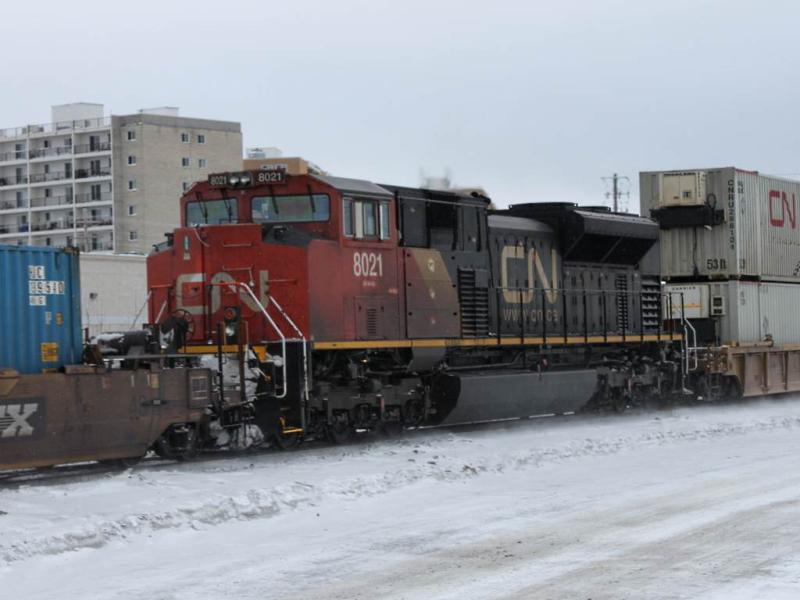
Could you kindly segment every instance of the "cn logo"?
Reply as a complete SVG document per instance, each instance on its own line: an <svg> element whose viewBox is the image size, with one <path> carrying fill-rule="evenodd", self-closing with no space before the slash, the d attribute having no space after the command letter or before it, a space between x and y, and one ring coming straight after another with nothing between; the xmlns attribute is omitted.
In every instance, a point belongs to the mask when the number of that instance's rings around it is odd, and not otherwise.
<svg viewBox="0 0 800 600"><path fill-rule="evenodd" d="M769 190L769 212L770 224L774 227L797 229L797 207L795 194L791 194L791 203L785 191L774 190Z"/></svg>
<svg viewBox="0 0 800 600"><path fill-rule="evenodd" d="M38 403L26 403L24 404L9 404L0 406L0 438L27 437L32 436L34 432L34 427L29 423L29 419L37 412L39 407Z"/></svg>

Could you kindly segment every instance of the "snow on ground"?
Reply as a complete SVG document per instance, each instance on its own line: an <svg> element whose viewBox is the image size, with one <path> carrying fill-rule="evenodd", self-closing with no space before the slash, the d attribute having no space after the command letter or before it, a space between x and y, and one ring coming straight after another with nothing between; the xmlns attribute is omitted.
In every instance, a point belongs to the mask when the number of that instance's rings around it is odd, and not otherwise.
<svg viewBox="0 0 800 600"><path fill-rule="evenodd" d="M460 430L418 432L402 438L152 468L142 467L111 475L55 484L0 488L0 597L177 600L200 598L268 599L273 598L454 598L618 599L697 598L709 600L798 598L800 578L800 403L787 400L726 407L682 409L659 413L536 420Z"/></svg>

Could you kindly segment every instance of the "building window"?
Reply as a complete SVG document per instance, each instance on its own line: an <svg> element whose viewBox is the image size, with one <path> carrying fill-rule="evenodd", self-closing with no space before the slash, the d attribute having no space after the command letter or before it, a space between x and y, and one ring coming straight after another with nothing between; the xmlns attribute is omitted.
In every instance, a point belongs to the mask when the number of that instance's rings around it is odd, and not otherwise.
<svg viewBox="0 0 800 600"><path fill-rule="evenodd" d="M137 214L135 205L129 205L128 208L128 215L130 216L134 216Z"/></svg>
<svg viewBox="0 0 800 600"><path fill-rule="evenodd" d="M134 241L138 240L138 231L134 230L130 230L129 233L129 239L130 241Z"/></svg>
<svg viewBox="0 0 800 600"><path fill-rule="evenodd" d="M206 139L204 134L198 134L197 137L197 143L200 144L204 144L206 143Z"/></svg>
<svg viewBox="0 0 800 600"><path fill-rule="evenodd" d="M135 141L136 139L136 131L134 130L128 130L127 133L127 141Z"/></svg>
<svg viewBox="0 0 800 600"><path fill-rule="evenodd" d="M184 168L188 168L190 165L190 158L188 157L183 157L182 160L182 165Z"/></svg>
<svg viewBox="0 0 800 600"><path fill-rule="evenodd" d="M128 165L130 165L132 166L137 164L137 160L135 155L129 155L128 158Z"/></svg>
<svg viewBox="0 0 800 600"><path fill-rule="evenodd" d="M137 189L137 184L136 180L129 180L128 183L128 189L129 191L133 191Z"/></svg>
<svg viewBox="0 0 800 600"><path fill-rule="evenodd" d="M190 143L190 136L188 133L184 132L182 133L181 134L181 142L184 143Z"/></svg>
<svg viewBox="0 0 800 600"><path fill-rule="evenodd" d="M184 181L183 183L182 181L182 188L183 192L184 192L188 191L189 187L189 182Z"/></svg>
<svg viewBox="0 0 800 600"><path fill-rule="evenodd" d="M205 168L207 165L207 161L205 158L202 158L198 159L198 167L201 168Z"/></svg>

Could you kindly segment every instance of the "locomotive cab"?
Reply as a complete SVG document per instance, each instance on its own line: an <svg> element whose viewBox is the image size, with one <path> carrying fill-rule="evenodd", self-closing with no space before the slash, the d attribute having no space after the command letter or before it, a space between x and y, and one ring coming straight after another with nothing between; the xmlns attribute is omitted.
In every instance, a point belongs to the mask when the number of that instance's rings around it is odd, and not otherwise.
<svg viewBox="0 0 800 600"><path fill-rule="evenodd" d="M215 174L193 186L181 200L181 226L148 259L148 276L150 321L168 326L177 320L184 331L180 341L181 351L212 353L215 348L233 351L239 346L252 349L263 359L272 359L269 371L261 365L256 372L257 389L227 394L245 402L254 395L280 399L278 420L291 430L304 428L305 405L309 392L311 346L315 343L399 338L401 306L396 252L398 243L393 196L385 189L364 181L317 175L288 176L280 170Z"/></svg>

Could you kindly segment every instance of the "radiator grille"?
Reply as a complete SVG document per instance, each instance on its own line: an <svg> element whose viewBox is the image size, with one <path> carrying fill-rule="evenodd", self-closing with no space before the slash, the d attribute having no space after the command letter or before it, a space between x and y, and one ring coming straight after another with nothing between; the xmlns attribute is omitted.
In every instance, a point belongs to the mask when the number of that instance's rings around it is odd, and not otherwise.
<svg viewBox="0 0 800 600"><path fill-rule="evenodd" d="M476 286L476 272L471 269L459 269L458 276L459 299L461 310L461 329L463 337L483 337L488 336L489 328L489 317L488 288Z"/></svg>

